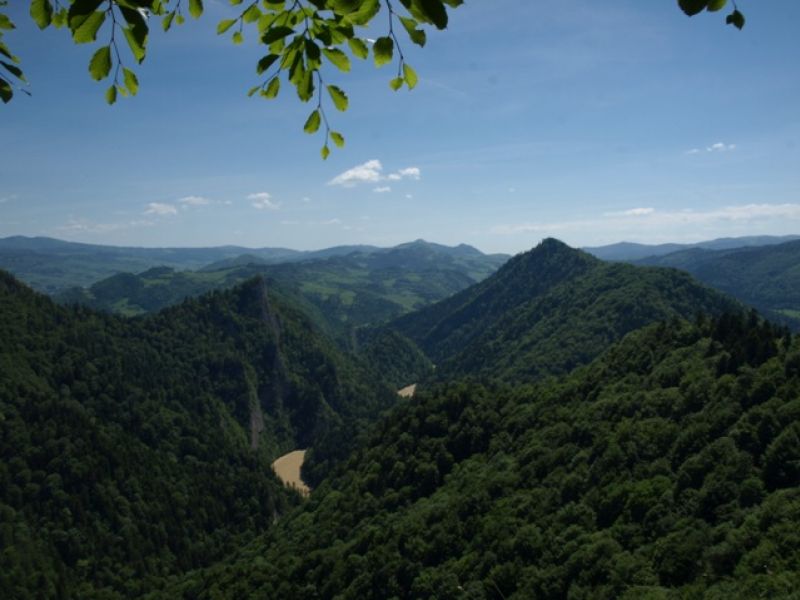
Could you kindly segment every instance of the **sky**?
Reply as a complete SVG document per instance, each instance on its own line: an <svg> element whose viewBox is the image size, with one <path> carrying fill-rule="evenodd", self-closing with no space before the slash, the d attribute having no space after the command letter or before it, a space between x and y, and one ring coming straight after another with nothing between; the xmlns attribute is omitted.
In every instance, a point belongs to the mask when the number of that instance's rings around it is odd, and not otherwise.
<svg viewBox="0 0 800 600"><path fill-rule="evenodd" d="M21 59L32 96L18 93L9 105L0 105L0 235L46 236L91 243L144 246L209 246L229 244L314 249L343 244L393 245L420 238L449 245L468 243L484 251L514 253L533 247L544 237L556 237L576 247L625 241L645 243L692 242L727 236L800 234L800 37L800 1L738 1L748 23L741 32L725 24L725 12L686 17L672 0L574 0L562 3L533 0L470 0L452 12L446 31L429 31L427 47L420 49L401 37L406 58L420 76L417 89L394 92L388 86L397 65L376 69L371 61L355 61L352 73L324 72L325 80L346 90L351 106L344 114L327 105L331 125L348 140L325 161L320 158L321 137L301 130L312 106L301 103L288 84L275 101L247 97L247 89L260 82L254 67L264 53L252 30L240 46L215 33L218 21L239 14L225 2L206 0L204 17L163 34L154 22L146 61L136 68L140 93L108 107L104 99L105 84L93 82L86 67L96 46L73 44L65 30L38 30L27 15L27 1L8 8L17 28L3 39ZM385 9L365 36L386 34Z"/></svg>

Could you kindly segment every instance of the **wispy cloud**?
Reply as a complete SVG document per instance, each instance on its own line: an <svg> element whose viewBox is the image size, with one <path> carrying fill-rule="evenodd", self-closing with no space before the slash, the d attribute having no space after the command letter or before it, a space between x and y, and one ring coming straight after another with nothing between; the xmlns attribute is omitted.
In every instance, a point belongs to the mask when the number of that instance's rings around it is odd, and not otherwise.
<svg viewBox="0 0 800 600"><path fill-rule="evenodd" d="M185 207L190 207L203 206L211 204L211 200L207 198L200 196L196 196L192 195L181 198L177 201L180 204Z"/></svg>
<svg viewBox="0 0 800 600"><path fill-rule="evenodd" d="M701 150L700 148L693 148L687 151L686 154L693 155L704 153L714 153L727 152L732 151L736 149L736 144L727 144L723 142L717 142L708 146Z"/></svg>
<svg viewBox="0 0 800 600"><path fill-rule="evenodd" d="M147 206L144 212L147 215L155 215L162 216L175 215L178 213L178 209L174 205L165 203L151 202Z"/></svg>
<svg viewBox="0 0 800 600"><path fill-rule="evenodd" d="M53 228L58 232L64 234L86 233L89 234L103 234L140 227L146 227L154 225L154 222L144 219L113 223L98 223L88 219L78 218L71 218L64 224Z"/></svg>
<svg viewBox="0 0 800 600"><path fill-rule="evenodd" d="M251 201L253 207L262 210L278 210L281 205L273 200L271 195L267 192L258 192L247 195L247 199Z"/></svg>
<svg viewBox="0 0 800 600"><path fill-rule="evenodd" d="M606 213L605 216L642 216L649 215L655 212L654 208L646 207L648 208L643 207L639 208L634 208L623 211Z"/></svg>
<svg viewBox="0 0 800 600"><path fill-rule="evenodd" d="M378 193L386 193L391 192L391 187L389 186L379 186L375 188L374 187L373 192Z"/></svg>
<svg viewBox="0 0 800 600"><path fill-rule="evenodd" d="M9 195L0 197L0 204L2 204L10 202L17 199L18 198L17 194L13 194Z"/></svg>
<svg viewBox="0 0 800 600"><path fill-rule="evenodd" d="M336 185L346 187L353 187L360 183L376 183L384 181L398 181L404 179L419 180L421 177L421 171L419 167L408 167L400 169L387 175L383 175L383 165L379 159L373 159L356 166L341 173L329 181L327 185Z"/></svg>
<svg viewBox="0 0 800 600"><path fill-rule="evenodd" d="M568 234L579 234L583 237L603 233L612 238L626 235L639 238L643 236L654 237L672 236L676 239L685 239L695 233L700 237L726 234L726 228L751 227L772 222L783 224L800 221L800 203L771 204L767 203L756 203L701 210L690 209L669 211L660 211L653 208L638 208L612 213L606 213L595 218L549 222L533 222L496 225L489 230L492 234L505 236L531 233L559 235Z"/></svg>

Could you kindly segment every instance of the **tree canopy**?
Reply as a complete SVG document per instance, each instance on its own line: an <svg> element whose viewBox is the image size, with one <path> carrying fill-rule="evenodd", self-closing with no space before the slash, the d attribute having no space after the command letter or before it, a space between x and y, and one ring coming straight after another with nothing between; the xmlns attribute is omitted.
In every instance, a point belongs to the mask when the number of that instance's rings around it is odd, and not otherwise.
<svg viewBox="0 0 800 600"><path fill-rule="evenodd" d="M307 134L321 133L324 137L321 153L323 159L329 155L331 146L344 147L345 137L330 126L327 109L346 111L349 103L347 92L334 82L332 73L351 71L353 59L366 60L371 56L376 67L392 64L397 66L389 82L391 89L414 88L419 80L416 71L406 60L402 47L408 42L423 47L427 39L426 28L446 29L450 11L463 4L463 0L241 0L228 0L240 13L217 23L217 34L231 36L233 44L242 44L246 35L255 35L265 49L255 68L261 82L249 90L247 95L273 99L279 95L283 81L293 86L299 99L313 106L302 128ZM187 14L197 20L204 12L203 0L30 0L30 16L40 29L54 27L67 30L76 44L97 44L88 66L90 76L97 81L111 81L105 92L106 101L113 105L120 96L135 96L139 89L139 81L132 67L145 60L151 29L160 27L164 32L184 23ZM24 86L27 82L18 58L3 40L3 34L16 26L4 11L8 0L0 0L0 98L6 103L12 99L16 90L29 94ZM678 0L679 7L687 15L720 11L728 5L728 0ZM383 34L373 39L366 36L365 31L382 11L388 17ZM733 10L727 17L727 23L741 29L746 21L734 1Z"/></svg>

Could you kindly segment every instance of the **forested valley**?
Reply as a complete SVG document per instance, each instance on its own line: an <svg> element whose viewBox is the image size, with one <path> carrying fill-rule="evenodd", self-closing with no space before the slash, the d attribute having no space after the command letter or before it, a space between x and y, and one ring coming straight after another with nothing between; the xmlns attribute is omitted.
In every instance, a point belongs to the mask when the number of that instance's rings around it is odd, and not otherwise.
<svg viewBox="0 0 800 600"><path fill-rule="evenodd" d="M0 585L10 598L530 598L789 598L800 586L800 344L785 324L772 324L749 307L675 269L607 263L551 239L480 274L446 293L415 277L394 288L395 263L369 282L378 258L340 259L296 268L298 273L328 273L326 297L348 298L357 307L359 290L396 303L388 312L343 311L341 301L326 304L304 279L273 276L263 270L197 297L174 298L167 307L131 318L47 298L5 272L0 275ZM302 477L314 488L308 500L282 485L269 466L276 457L297 448L308 449ZM446 272L419 244L431 274ZM414 304L404 304L391 290L416 293ZM465 269L463 247L446 269ZM399 398L397 389L418 383L414 397Z"/></svg>

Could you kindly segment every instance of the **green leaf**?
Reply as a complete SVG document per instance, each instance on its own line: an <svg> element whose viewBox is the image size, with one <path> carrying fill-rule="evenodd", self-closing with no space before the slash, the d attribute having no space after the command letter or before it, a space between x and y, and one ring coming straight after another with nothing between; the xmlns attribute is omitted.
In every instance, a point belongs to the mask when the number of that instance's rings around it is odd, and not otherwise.
<svg viewBox="0 0 800 600"><path fill-rule="evenodd" d="M269 28L262 37L262 42L268 45L276 41L284 38L294 32L293 28L286 26L275 26Z"/></svg>
<svg viewBox="0 0 800 600"><path fill-rule="evenodd" d="M252 23L258 20L263 15L255 2L249 7L248 7L242 15L242 17L245 23Z"/></svg>
<svg viewBox="0 0 800 600"><path fill-rule="evenodd" d="M123 33L134 56L138 63L140 63L144 60L146 51L145 50L147 39L147 31L140 28L127 27L123 29Z"/></svg>
<svg viewBox="0 0 800 600"><path fill-rule="evenodd" d="M17 66L4 61L0 61L0 65L1 65L14 75L14 76L23 81L26 81L22 70Z"/></svg>
<svg viewBox="0 0 800 600"><path fill-rule="evenodd" d="M418 76L415 70L411 66L404 62L403 67L403 73L405 81L409 88L409 89L413 89L417 85L418 81Z"/></svg>
<svg viewBox="0 0 800 600"><path fill-rule="evenodd" d="M330 131L330 137L336 146L340 148L344 147L345 143L344 137L338 132L334 131Z"/></svg>
<svg viewBox="0 0 800 600"><path fill-rule="evenodd" d="M8 17L7 15L0 13L0 30L11 30L15 29L15 25L13 23Z"/></svg>
<svg viewBox="0 0 800 600"><path fill-rule="evenodd" d="M727 4L727 0L710 0L706 9L710 12L715 12L721 10Z"/></svg>
<svg viewBox="0 0 800 600"><path fill-rule="evenodd" d="M295 84L298 96L303 102L307 102L313 97L315 86L314 87L313 76L314 72L309 70L303 70L300 77Z"/></svg>
<svg viewBox="0 0 800 600"><path fill-rule="evenodd" d="M392 61L393 53L393 41L388 35L377 39L373 46L373 52L375 64L379 67Z"/></svg>
<svg viewBox="0 0 800 600"><path fill-rule="evenodd" d="M257 68L256 71L259 75L267 71L272 64L280 57L276 54L268 54L260 59L257 64Z"/></svg>
<svg viewBox="0 0 800 600"><path fill-rule="evenodd" d="M8 103L13 97L13 89L7 81L0 79L0 98L4 103Z"/></svg>
<svg viewBox="0 0 800 600"><path fill-rule="evenodd" d="M362 40L358 38L351 38L347 40L347 42L349 47L354 56L361 59L365 59L368 57L369 51L367 44Z"/></svg>
<svg viewBox="0 0 800 600"><path fill-rule="evenodd" d="M318 131L321 122L321 118L319 110L314 110L309 116L304 125L304 131L307 133L312 134Z"/></svg>
<svg viewBox="0 0 800 600"><path fill-rule="evenodd" d="M417 28L417 21L408 17L400 17L400 20L407 32L412 42L424 48L427 39L425 31Z"/></svg>
<svg viewBox="0 0 800 600"><path fill-rule="evenodd" d="M260 94L264 97L270 99L277 97L280 89L280 79L277 77L273 77L267 86Z"/></svg>
<svg viewBox="0 0 800 600"><path fill-rule="evenodd" d="M685 14L689 16L693 16L697 14L706 9L709 3L709 0L678 0L678 4Z"/></svg>
<svg viewBox="0 0 800 600"><path fill-rule="evenodd" d="M53 12L53 8L50 0L31 0L30 11L30 15L36 24L40 29L44 29L50 25L52 21Z"/></svg>
<svg viewBox="0 0 800 600"><path fill-rule="evenodd" d="M112 66L111 51L111 46L103 46L96 51L92 57L89 64L89 71L93 79L99 81L105 78L109 75Z"/></svg>
<svg viewBox="0 0 800 600"><path fill-rule="evenodd" d="M448 22L448 16L442 0L412 0L412 14L423 16L425 21L433 24L439 29L446 29Z"/></svg>
<svg viewBox="0 0 800 600"><path fill-rule="evenodd" d="M330 153L330 150L326 143L321 149L321 156L323 160L327 159Z"/></svg>
<svg viewBox="0 0 800 600"><path fill-rule="evenodd" d="M337 48L323 48L322 51L326 58L342 72L349 72L351 68L350 60L346 54Z"/></svg>
<svg viewBox="0 0 800 600"><path fill-rule="evenodd" d="M217 28L217 34L222 34L229 30L232 26L236 24L237 19L227 19L219 22Z"/></svg>
<svg viewBox="0 0 800 600"><path fill-rule="evenodd" d="M349 103L348 98L344 91L334 85L328 85L327 89L332 100L336 108L341 111L346 111Z"/></svg>
<svg viewBox="0 0 800 600"><path fill-rule="evenodd" d="M106 101L109 105L113 105L117 99L117 89L115 85L111 85L107 90L105 96Z"/></svg>
<svg viewBox="0 0 800 600"><path fill-rule="evenodd" d="M171 28L173 20L175 17L176 13L173 11L164 16L162 21L162 25L163 31L167 31Z"/></svg>
<svg viewBox="0 0 800 600"><path fill-rule="evenodd" d="M737 9L726 18L726 24L732 24L740 30L744 28L745 22L745 18L743 14Z"/></svg>
<svg viewBox="0 0 800 600"><path fill-rule="evenodd" d="M105 11L98 11L91 13L86 19L81 19L79 25L72 30L73 39L77 44L94 42L98 31L105 21L106 15ZM73 27L71 22L70 27Z"/></svg>
<svg viewBox="0 0 800 600"><path fill-rule="evenodd" d="M404 81L403 77L397 77L390 80L389 84L392 90L396 91L400 89L403 85Z"/></svg>
<svg viewBox="0 0 800 600"><path fill-rule="evenodd" d="M134 72L127 68L123 66L123 73L124 83L130 94L135 96L138 92L139 84L138 79Z"/></svg>
<svg viewBox="0 0 800 600"><path fill-rule="evenodd" d="M202 15L203 11L203 4L202 0L189 0L189 12L192 17L196 19Z"/></svg>
<svg viewBox="0 0 800 600"><path fill-rule="evenodd" d="M19 60L16 56L12 55L8 47L0 40L0 53L8 58L14 62L19 62Z"/></svg>
<svg viewBox="0 0 800 600"><path fill-rule="evenodd" d="M243 35L241 31L236 31L232 36L232 40L235 45L239 45L243 43L244 40Z"/></svg>
<svg viewBox="0 0 800 600"><path fill-rule="evenodd" d="M252 87L247 93L247 97L251 97L261 89L261 85L259 85Z"/></svg>

